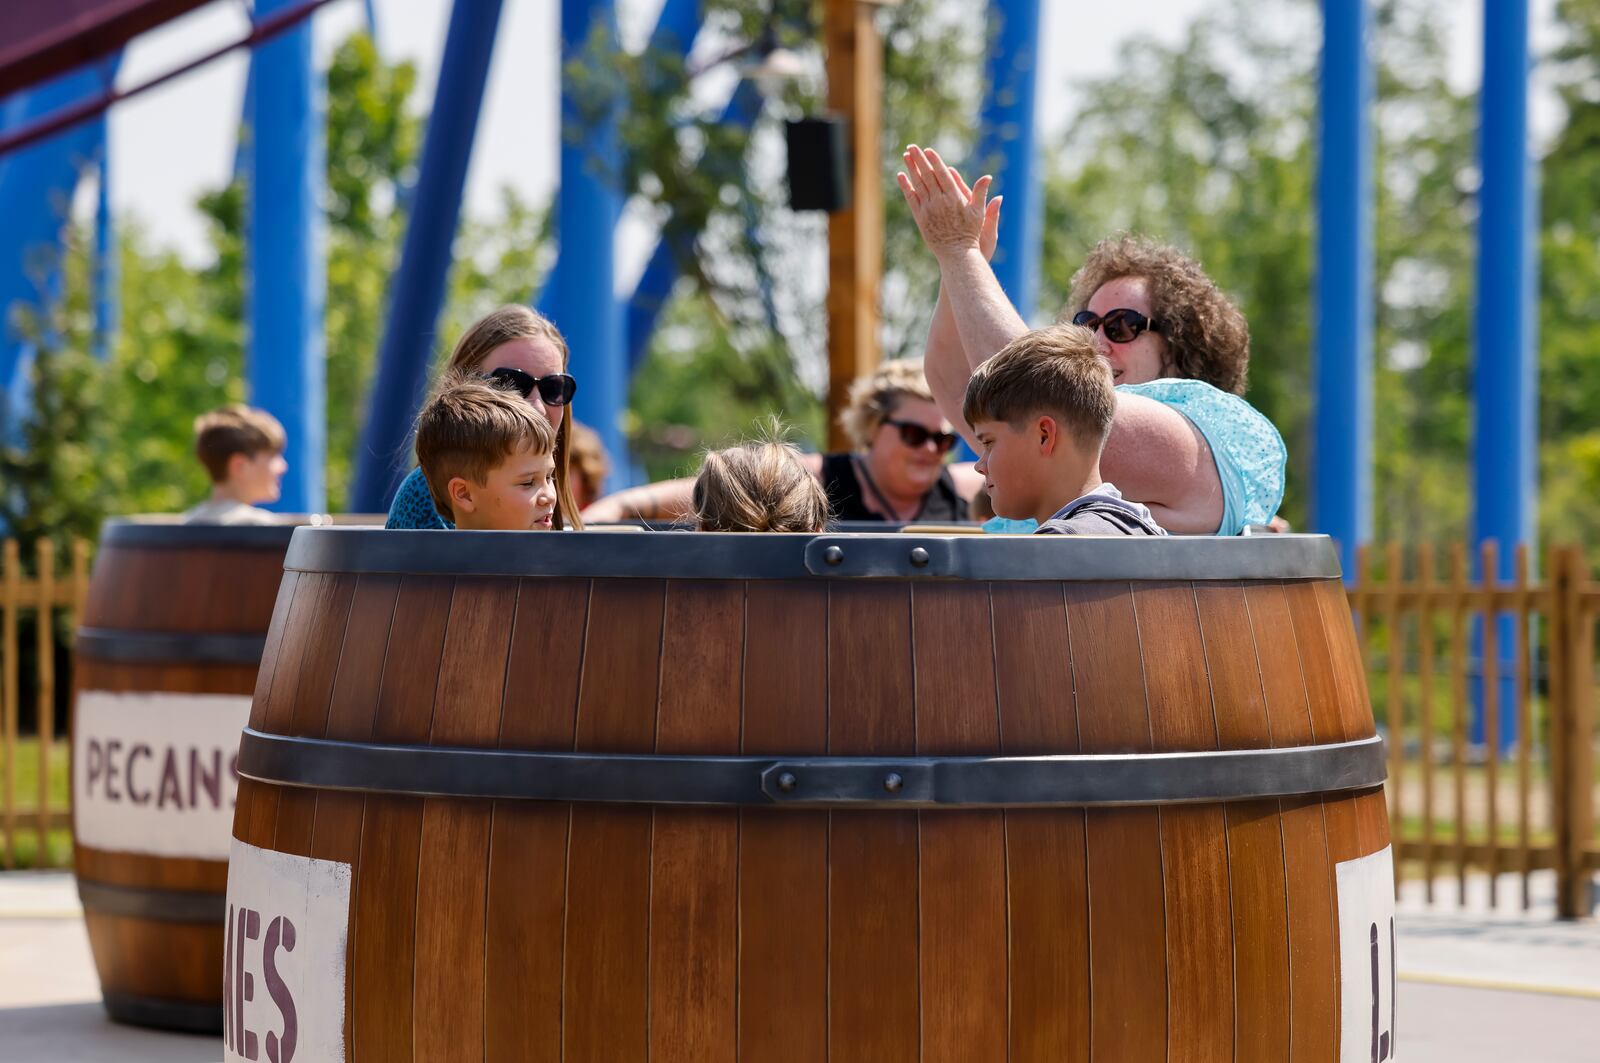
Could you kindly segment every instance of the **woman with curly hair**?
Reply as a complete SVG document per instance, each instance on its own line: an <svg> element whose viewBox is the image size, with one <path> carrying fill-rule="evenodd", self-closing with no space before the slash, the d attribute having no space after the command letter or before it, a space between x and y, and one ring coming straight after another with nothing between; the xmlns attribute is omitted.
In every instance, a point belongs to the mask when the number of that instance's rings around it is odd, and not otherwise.
<svg viewBox="0 0 1600 1063"><path fill-rule="evenodd" d="M1286 453L1276 428L1242 399L1249 357L1249 332L1242 314L1192 260L1176 249L1139 236L1122 235L1102 240L1073 279L1069 305L1061 318L1091 329L1118 385L1118 409L1101 461L1102 473L1130 498L1148 504L1160 525L1176 533L1233 535L1248 525L1271 522L1282 499ZM939 405L969 438L959 413L971 370L1029 328L1006 297L988 263L998 230L1000 199L987 199L989 177L970 187L932 151L912 146L903 155L908 169L897 177L926 243L941 263L941 289L929 336L925 371Z"/></svg>

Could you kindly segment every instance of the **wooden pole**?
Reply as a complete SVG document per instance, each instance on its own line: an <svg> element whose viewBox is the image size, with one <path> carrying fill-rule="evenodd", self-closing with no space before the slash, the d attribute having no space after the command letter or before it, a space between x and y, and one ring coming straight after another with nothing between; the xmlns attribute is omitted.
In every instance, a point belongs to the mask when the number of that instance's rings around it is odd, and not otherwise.
<svg viewBox="0 0 1600 1063"><path fill-rule="evenodd" d="M851 157L851 201L849 207L829 217L829 287L827 301L829 349L828 450L850 450L850 444L838 423L838 416L847 404L851 381L874 370L881 358L879 297L883 267L884 215L879 142L882 96L882 47L873 19L878 4L865 0L826 0L824 13L828 106L848 120Z"/></svg>

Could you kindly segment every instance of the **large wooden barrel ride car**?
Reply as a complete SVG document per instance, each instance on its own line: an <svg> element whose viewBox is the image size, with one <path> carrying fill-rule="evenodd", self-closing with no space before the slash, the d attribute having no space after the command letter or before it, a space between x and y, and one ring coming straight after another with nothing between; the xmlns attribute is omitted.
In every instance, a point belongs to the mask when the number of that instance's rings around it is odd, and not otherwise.
<svg viewBox="0 0 1600 1063"><path fill-rule="evenodd" d="M1162 540L967 536L410 533L301 529L291 545L241 757L229 884L227 1050L241 1058L263 1045L321 1059L814 1060L1338 1060L1393 1055L1392 869L1382 791L1384 767L1333 548L1321 536Z"/></svg>
<svg viewBox="0 0 1600 1063"><path fill-rule="evenodd" d="M224 894L236 782L234 762L293 526L185 526L168 519L109 521L104 530L76 643L72 773L76 876L106 1008L118 1021L200 1031L221 1030Z"/></svg>

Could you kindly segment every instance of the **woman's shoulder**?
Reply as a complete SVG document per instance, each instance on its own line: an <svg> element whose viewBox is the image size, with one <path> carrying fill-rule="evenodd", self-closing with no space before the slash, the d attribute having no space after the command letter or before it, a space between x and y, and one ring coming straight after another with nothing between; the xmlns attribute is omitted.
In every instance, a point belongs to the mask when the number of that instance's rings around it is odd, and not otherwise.
<svg viewBox="0 0 1600 1063"><path fill-rule="evenodd" d="M385 525L386 529L413 530L447 529L453 526L441 517L436 509L425 479L419 466L412 470L398 489L392 502Z"/></svg>

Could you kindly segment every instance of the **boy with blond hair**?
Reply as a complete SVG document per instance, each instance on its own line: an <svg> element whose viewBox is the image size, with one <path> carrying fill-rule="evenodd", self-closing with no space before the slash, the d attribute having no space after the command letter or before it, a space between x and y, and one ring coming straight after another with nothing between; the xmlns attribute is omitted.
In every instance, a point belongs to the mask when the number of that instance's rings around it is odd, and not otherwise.
<svg viewBox="0 0 1600 1063"><path fill-rule="evenodd" d="M550 421L515 393L473 376L457 374L447 378L419 416L416 435L416 455L437 511L446 521L463 530L538 530L552 528L557 496L554 455L556 440Z"/></svg>
<svg viewBox="0 0 1600 1063"><path fill-rule="evenodd" d="M1144 505L1126 500L1100 475L1099 458L1115 412L1116 398L1108 363L1096 353L1092 332L1075 325L1059 325L1027 332L973 371L964 397L963 414L981 448L977 464L996 515L1012 519L1037 519L1037 534L1106 535L1166 535Z"/></svg>
<svg viewBox="0 0 1600 1063"><path fill-rule="evenodd" d="M183 514L185 524L275 524L279 518L257 505L276 501L280 496L282 478L288 467L283 455L287 435L280 422L266 411L239 404L231 404L201 415L194 423L196 456L205 467L213 484L210 498Z"/></svg>

